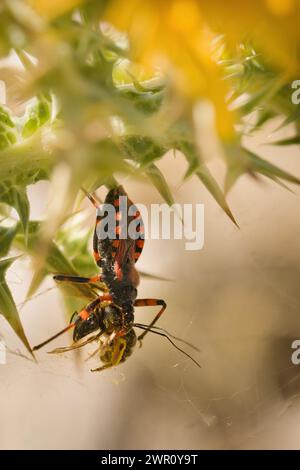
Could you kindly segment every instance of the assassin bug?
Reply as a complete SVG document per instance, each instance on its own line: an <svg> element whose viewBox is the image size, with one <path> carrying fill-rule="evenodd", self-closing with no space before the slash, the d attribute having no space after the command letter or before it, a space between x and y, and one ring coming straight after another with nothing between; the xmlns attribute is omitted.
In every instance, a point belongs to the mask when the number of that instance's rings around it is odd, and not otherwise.
<svg viewBox="0 0 300 470"><path fill-rule="evenodd" d="M142 218L137 208L128 197L121 185L110 190L106 197L104 207L114 207L115 222L113 237L105 236L104 225L106 220L102 209L92 195L84 190L85 193L96 209L96 221L93 239L93 254L96 263L101 270L101 274L88 278L61 274L53 276L56 281L92 284L101 282L103 294L99 295L79 312L73 315L69 324L66 328L47 340L33 348L33 351L39 349L69 329L73 329L73 337L74 343L69 347L56 349L52 352L58 353L81 347L93 341L98 341L100 345L95 352L100 351L100 359L105 364L92 371L100 371L124 362L131 353L137 341L141 342L148 332L154 333L165 337L178 349L199 365L194 359L176 345L170 338L186 342L169 334L165 330L154 326L167 307L164 300L148 298L144 299L137 299L137 287L139 283L139 276L135 266L144 247L144 226ZM160 306L159 311L149 325L134 323L134 308L142 306ZM133 222L137 236L133 237L128 234L128 228ZM126 200L128 210L125 214L120 208L122 198ZM143 332L137 337L133 327L141 328ZM95 331L99 332L91 336Z"/></svg>

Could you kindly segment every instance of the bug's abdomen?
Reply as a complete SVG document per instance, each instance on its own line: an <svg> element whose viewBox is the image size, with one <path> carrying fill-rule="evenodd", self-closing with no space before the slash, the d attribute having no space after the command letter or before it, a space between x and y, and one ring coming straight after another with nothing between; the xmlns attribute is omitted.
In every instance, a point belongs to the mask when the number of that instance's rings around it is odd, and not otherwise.
<svg viewBox="0 0 300 470"><path fill-rule="evenodd" d="M107 195L104 203L114 208L114 227L107 227L108 218L106 219L107 213L98 220L96 234L94 240L94 248L105 263L112 263L116 260L126 261L126 256L131 257L133 264L137 261L143 249L144 243L144 226L142 218L137 208L129 198L121 185L110 190ZM129 229L132 222L134 222L135 237L131 238ZM122 196L126 200L120 200Z"/></svg>

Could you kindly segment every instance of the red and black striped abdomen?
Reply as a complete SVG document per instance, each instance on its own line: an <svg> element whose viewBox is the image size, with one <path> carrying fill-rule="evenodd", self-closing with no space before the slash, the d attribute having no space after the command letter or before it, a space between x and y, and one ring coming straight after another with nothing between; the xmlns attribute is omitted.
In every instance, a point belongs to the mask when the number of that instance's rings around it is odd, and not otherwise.
<svg viewBox="0 0 300 470"><path fill-rule="evenodd" d="M105 203L111 205L115 210L115 221L113 233L109 232L111 237L107 238L100 235L107 229L103 226L99 225L107 222L105 210L103 216L97 215L97 228L94 235L94 249L97 253L99 260L98 264L103 267L103 264L113 264L117 263L121 270L124 263L128 263L128 259L133 262L137 261L143 249L144 243L144 226L142 218L137 208L128 197L122 186L119 186L110 190L106 196ZM133 228L135 232L133 237L131 236Z"/></svg>

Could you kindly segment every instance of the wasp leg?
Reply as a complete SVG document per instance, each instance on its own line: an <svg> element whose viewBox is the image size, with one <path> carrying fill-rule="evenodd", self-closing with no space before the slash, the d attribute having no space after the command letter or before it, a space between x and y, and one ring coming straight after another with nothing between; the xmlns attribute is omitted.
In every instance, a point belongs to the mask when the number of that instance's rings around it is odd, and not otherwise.
<svg viewBox="0 0 300 470"><path fill-rule="evenodd" d="M91 369L91 372L99 372L112 367L114 366L111 364L106 364L102 366L94 369Z"/></svg>
<svg viewBox="0 0 300 470"><path fill-rule="evenodd" d="M138 335L138 340L141 341L152 327L153 327L165 310L167 306L164 300L158 299L137 299L134 304L134 306L138 307L143 306L161 306L161 308L153 320L148 326L146 330L139 336Z"/></svg>
<svg viewBox="0 0 300 470"><path fill-rule="evenodd" d="M92 358L97 354L99 353L99 347L96 348L98 349L96 349L91 353L89 354L85 360L86 361L87 361Z"/></svg>
<svg viewBox="0 0 300 470"><path fill-rule="evenodd" d="M52 278L56 281L70 282L79 283L91 283L102 282L101 275L96 275L90 278L78 276L68 275L56 275Z"/></svg>
<svg viewBox="0 0 300 470"><path fill-rule="evenodd" d="M86 340L81 342L80 341L74 342L69 346L65 347L60 347L48 352L48 354L57 354L62 353L81 348L90 343L96 340L101 336L102 332L101 330L100 332L90 337Z"/></svg>

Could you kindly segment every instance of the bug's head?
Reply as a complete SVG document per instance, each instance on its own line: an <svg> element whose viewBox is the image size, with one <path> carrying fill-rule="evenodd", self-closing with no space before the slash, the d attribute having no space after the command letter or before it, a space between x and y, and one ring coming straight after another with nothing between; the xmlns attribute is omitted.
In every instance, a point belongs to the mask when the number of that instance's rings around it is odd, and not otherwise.
<svg viewBox="0 0 300 470"><path fill-rule="evenodd" d="M107 331L123 330L127 331L127 330L131 329L134 320L133 313L133 308L131 304L125 304L120 307L114 304L109 304L102 309L103 317L103 322L104 326Z"/></svg>
<svg viewBox="0 0 300 470"><path fill-rule="evenodd" d="M75 342L100 328L102 326L100 321L100 317L98 313L99 312L94 312L90 314L88 318L84 320L77 314L76 314L75 318L73 318L75 325L73 333L73 339Z"/></svg>
<svg viewBox="0 0 300 470"><path fill-rule="evenodd" d="M103 319L103 323L106 330L110 331L111 330L118 330L122 328L123 324L123 320L122 309L119 307L113 304L109 304L102 308Z"/></svg>

